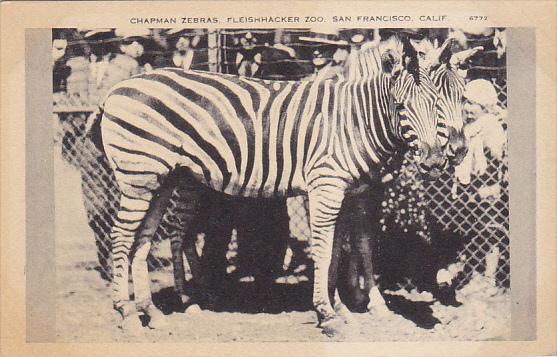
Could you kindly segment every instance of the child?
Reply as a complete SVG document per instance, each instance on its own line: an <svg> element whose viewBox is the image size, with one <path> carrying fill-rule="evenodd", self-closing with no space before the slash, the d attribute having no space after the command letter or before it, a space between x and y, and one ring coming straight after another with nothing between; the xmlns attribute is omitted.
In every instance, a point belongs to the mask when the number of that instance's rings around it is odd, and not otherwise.
<svg viewBox="0 0 557 357"><path fill-rule="evenodd" d="M505 111L497 105L497 94L494 87L489 81L482 79L470 81L466 86L464 95L466 99L464 106L465 134L470 143L468 153L462 163L455 168L455 175L458 181L465 185L470 184L472 174L478 176L485 174L488 168L486 153L490 154L493 159L501 161L506 150L507 139L504 127ZM479 189L479 193L482 198L496 198L499 194L499 182L495 182ZM456 181L453 190L453 195L456 194Z"/></svg>

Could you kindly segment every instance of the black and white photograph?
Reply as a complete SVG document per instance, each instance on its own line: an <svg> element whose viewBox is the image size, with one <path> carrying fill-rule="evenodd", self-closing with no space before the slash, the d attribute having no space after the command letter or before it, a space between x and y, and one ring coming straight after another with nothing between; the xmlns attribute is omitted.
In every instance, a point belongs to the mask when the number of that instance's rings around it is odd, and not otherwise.
<svg viewBox="0 0 557 357"><path fill-rule="evenodd" d="M456 356L549 356L557 354L556 328L557 218L557 3L550 1L287 1L22 1L0 2L0 236L0 356L8 356Z"/></svg>
<svg viewBox="0 0 557 357"><path fill-rule="evenodd" d="M233 28L52 28L52 61L56 291L56 342L153 342L502 341L511 339L511 259L510 254L507 98L507 44L506 27L437 28Z"/></svg>

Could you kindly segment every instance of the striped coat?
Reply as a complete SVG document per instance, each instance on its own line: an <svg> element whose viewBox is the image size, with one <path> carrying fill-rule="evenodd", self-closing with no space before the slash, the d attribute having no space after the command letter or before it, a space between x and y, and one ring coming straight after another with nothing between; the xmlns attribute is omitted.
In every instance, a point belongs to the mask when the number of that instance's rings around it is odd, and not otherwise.
<svg viewBox="0 0 557 357"><path fill-rule="evenodd" d="M327 81L323 82L272 82L204 72L186 72L175 69L163 69L122 82L114 88L105 103L102 137L105 151L112 159L118 181L133 188L135 176L128 173L132 170L138 172L154 186L175 166L187 166L200 181L214 189L231 195L253 197L289 196L308 191L308 172L323 160L320 156L334 155L339 167L356 179L393 153L399 140L384 122L373 122L370 133L366 132L365 116L359 113L356 106L352 106L352 112L340 112L338 108L347 107L356 90L367 92L369 88L357 83ZM355 105L377 111L379 98L366 93L361 97L370 98L371 103L360 102ZM144 156L143 144L148 145L157 155ZM121 118L131 118L127 123Z"/></svg>
<svg viewBox="0 0 557 357"><path fill-rule="evenodd" d="M453 54L451 50L452 39L448 39L443 45L426 53L427 62L420 64L428 73L439 92L438 108L440 125L439 136L451 165L458 166L468 151L468 144L464 137L462 112L464 87L464 79L458 71L460 65L464 63L466 59L478 52L482 48L475 48ZM356 267L361 266L367 292L371 289L377 289L373 276L373 270L371 258L371 244L376 238L370 225L377 224L379 218L376 214L380 202L369 201L370 193L353 197L347 203L352 220L359 222L368 222L366 227L351 224L347 224L337 230L338 236L349 236L352 247L348 265L353 268L344 278L354 284L348 293L358 297L359 289L357 282L360 272ZM345 75L349 78L357 78L380 70L380 64L373 53L377 48L370 48L351 54L350 60L345 69ZM367 305L369 310L374 310L385 308L385 302L381 299L376 299L375 306ZM393 169L400 170L400 165ZM361 299L359 301L351 303L361 303ZM379 296L378 290L375 295Z"/></svg>
<svg viewBox="0 0 557 357"><path fill-rule="evenodd" d="M94 125L100 129L104 150L111 164L122 193L120 207L111 235L113 245L115 305L128 324L135 310L129 299L127 284L129 263L131 258L135 297L141 309L151 316L152 326L159 321L156 308L151 303L145 259L149 251L151 237L169 196L164 184L178 168L186 168L197 180L214 189L231 195L249 197L273 197L308 193L312 234L312 252L315 262L314 305L323 323L334 318L327 281L335 222L345 191L363 179L376 175L383 161L396 150L408 144L420 158L421 172L435 171L437 175L444 163L437 137L437 90L425 73L417 68L415 55L409 65L394 76L381 73L374 76L348 81L296 82L262 81L227 75L171 69L164 69L141 75L122 82L113 88L106 98L101 113L103 118Z"/></svg>

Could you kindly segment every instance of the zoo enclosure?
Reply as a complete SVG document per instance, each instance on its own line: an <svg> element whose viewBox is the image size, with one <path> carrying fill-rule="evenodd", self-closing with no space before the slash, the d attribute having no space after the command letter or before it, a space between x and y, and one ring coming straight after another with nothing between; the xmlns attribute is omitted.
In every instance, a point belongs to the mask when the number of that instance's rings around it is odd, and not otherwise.
<svg viewBox="0 0 557 357"><path fill-rule="evenodd" d="M506 172L506 157L500 162L488 156L488 168L482 176L473 176L470 184L465 186L455 182L454 176L447 173L433 183L423 182L404 166L402 170L408 175L401 175L387 191L401 198L399 180L413 180L417 183L411 194L424 203L430 217L447 230L454 232L465 238L466 243L460 254L464 262L464 274L459 282L460 287L469 280L474 271L482 271L485 267L485 256L495 247L499 248L501 256L497 270L497 282L507 288L510 284L508 182ZM95 108L96 103L89 101L89 96L69 91L55 98L53 121L56 128L55 143L63 158L81 173L83 200L89 224L95 235L100 268L105 278L110 278L111 257L109 235L118 204L119 192L110 168L104 157L85 134L86 119ZM300 41L301 36L319 36L308 30L248 30L252 35L260 39L250 50L261 49L258 70L255 75L261 78L299 80L314 73L314 60L316 55L331 61L335 47L325 43ZM200 36L198 47L191 49L195 53L191 68L229 73L238 73L237 54L244 50L240 39L246 36L247 30L227 30L205 31L193 30L182 35L191 37ZM175 194L154 239L155 243L149 261L150 269L163 269L171 264L167 237L172 233L169 221L178 198ZM303 197L296 197L288 200L290 239L306 242L310 234ZM485 68L485 64L479 64L478 71L488 74L497 91L500 106L506 109L507 103L504 67ZM168 58L172 55L172 49L147 49L145 56L159 59L152 62L169 66ZM273 51L271 44L278 39L296 52L294 57ZM498 194L487 197L481 194L482 188L495 185L499 188ZM406 223L410 229L420 230L419 222L410 220ZM338 35L348 37L353 33L348 30L341 30ZM71 45L87 44L82 40L76 40ZM385 203L390 198L386 194ZM392 215L388 210L383 213Z"/></svg>

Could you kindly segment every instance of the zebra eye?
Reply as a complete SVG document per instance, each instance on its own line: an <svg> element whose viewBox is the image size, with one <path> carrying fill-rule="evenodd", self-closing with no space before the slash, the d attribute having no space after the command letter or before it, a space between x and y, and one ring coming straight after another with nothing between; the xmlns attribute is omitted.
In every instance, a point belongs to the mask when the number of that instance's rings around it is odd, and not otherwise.
<svg viewBox="0 0 557 357"><path fill-rule="evenodd" d="M439 118L443 118L445 117L444 112L440 105L437 105L437 117Z"/></svg>
<svg viewBox="0 0 557 357"><path fill-rule="evenodd" d="M447 146L449 139L447 137L439 136L439 143L442 148L445 148Z"/></svg>
<svg viewBox="0 0 557 357"><path fill-rule="evenodd" d="M405 107L402 103L396 103L395 105L395 109L399 116L407 116L407 111Z"/></svg>

